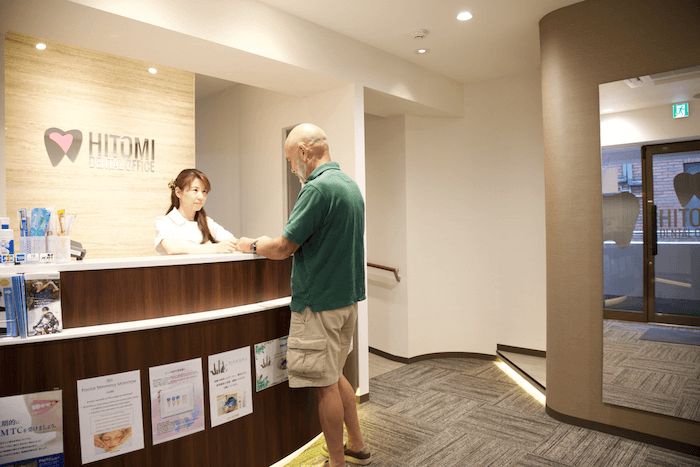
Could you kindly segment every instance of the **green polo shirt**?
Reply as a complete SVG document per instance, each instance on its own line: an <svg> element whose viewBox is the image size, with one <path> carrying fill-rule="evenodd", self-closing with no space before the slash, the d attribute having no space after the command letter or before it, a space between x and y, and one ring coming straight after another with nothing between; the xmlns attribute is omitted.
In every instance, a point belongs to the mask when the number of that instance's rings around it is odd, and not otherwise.
<svg viewBox="0 0 700 467"><path fill-rule="evenodd" d="M315 169L309 176L297 199L295 206L283 231L284 237L300 246L295 253L291 278L292 299L290 305L291 311L302 312L308 306L314 312L329 310L345 307L365 299L364 250L364 200L357 184L341 171L338 162L329 162Z"/></svg>

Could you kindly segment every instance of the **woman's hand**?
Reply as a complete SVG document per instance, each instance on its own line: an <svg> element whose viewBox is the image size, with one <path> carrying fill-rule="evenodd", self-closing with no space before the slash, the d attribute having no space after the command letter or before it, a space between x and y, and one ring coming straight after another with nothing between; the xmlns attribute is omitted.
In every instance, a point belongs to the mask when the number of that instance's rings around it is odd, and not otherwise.
<svg viewBox="0 0 700 467"><path fill-rule="evenodd" d="M238 251L237 246L237 239L233 238L228 238L230 239L223 240L216 244L218 254L219 253L230 253Z"/></svg>

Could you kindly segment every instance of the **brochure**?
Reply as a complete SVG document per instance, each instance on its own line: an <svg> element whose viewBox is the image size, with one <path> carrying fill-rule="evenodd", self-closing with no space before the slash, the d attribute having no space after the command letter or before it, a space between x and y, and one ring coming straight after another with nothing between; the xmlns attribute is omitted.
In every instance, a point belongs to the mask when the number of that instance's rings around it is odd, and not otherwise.
<svg viewBox="0 0 700 467"><path fill-rule="evenodd" d="M62 390L51 391L6 397L0 398L0 467L20 466L47 467L64 467L63 435Z"/></svg>
<svg viewBox="0 0 700 467"><path fill-rule="evenodd" d="M250 347L246 347L209 356L208 361L211 422L212 427L240 418L253 412L252 399L252 387L251 368Z"/></svg>
<svg viewBox="0 0 700 467"><path fill-rule="evenodd" d="M190 360L149 368L149 380L150 384L152 435L154 445L170 440L180 438L204 430L205 421L204 408L204 396L202 366L202 358Z"/></svg>
<svg viewBox="0 0 700 467"><path fill-rule="evenodd" d="M145 448L143 424L140 370L134 370L129 372L86 379L77 381L79 426L80 432L81 454L83 464L121 455Z"/></svg>
<svg viewBox="0 0 700 467"><path fill-rule="evenodd" d="M287 363L287 343L288 335L280 338L255 345L256 390L257 392L288 380Z"/></svg>
<svg viewBox="0 0 700 467"><path fill-rule="evenodd" d="M63 328L63 323L60 296L60 272L44 272L42 273L24 273L26 301L27 331L27 336L41 335L61 332Z"/></svg>

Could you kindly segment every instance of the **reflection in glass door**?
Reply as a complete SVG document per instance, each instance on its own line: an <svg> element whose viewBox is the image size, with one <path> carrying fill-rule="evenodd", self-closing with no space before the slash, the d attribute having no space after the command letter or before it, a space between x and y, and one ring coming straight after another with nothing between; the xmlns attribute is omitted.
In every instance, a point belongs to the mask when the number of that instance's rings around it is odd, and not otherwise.
<svg viewBox="0 0 700 467"><path fill-rule="evenodd" d="M687 142L652 145L634 148L603 150L602 157L604 260L604 314L606 318L691 325L700 325L700 140Z"/></svg>
<svg viewBox="0 0 700 467"><path fill-rule="evenodd" d="M700 141L646 146L642 148L648 169L651 174L649 191L652 195L648 200L646 213L653 228L649 229L647 247L649 286L649 299L648 321L692 325L700 325Z"/></svg>
<svg viewBox="0 0 700 467"><path fill-rule="evenodd" d="M603 223L604 244L603 248L604 270L604 309L614 311L617 319L644 321L644 283L643 217L641 212L642 196L642 166L641 147L602 150Z"/></svg>

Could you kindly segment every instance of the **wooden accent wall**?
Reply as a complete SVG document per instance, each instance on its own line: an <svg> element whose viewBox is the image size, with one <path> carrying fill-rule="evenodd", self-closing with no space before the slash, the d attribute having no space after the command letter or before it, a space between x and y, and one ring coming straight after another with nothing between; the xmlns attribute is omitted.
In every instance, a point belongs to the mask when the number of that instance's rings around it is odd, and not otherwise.
<svg viewBox="0 0 700 467"><path fill-rule="evenodd" d="M54 207L78 214L71 237L83 244L91 258L129 257L154 255L154 217L165 214L170 202L170 191L166 184L184 168L195 166L195 136L194 73L187 72L8 31L5 38L5 91L7 212L16 236L18 232L16 211L21 207ZM77 130L83 135L79 151L71 158L75 146L63 145L68 152L53 166L47 148L60 152L60 145L52 139L45 144L45 134L50 127L66 132ZM136 137L143 149L146 138L149 142L149 153L136 158ZM44 42L48 49L41 51L35 48L37 42ZM149 74L148 67L157 67L158 74ZM95 143L101 138L101 145L90 144L90 132ZM118 168L97 168L98 161L104 166Z"/></svg>
<svg viewBox="0 0 700 467"><path fill-rule="evenodd" d="M540 21L544 125L547 268L547 407L561 414L583 420L694 445L700 447L700 426L696 422L605 404L602 399L603 317L603 260L599 93L599 84L661 72L676 70L700 64L700 3L696 0L678 0L663 2L655 0L587 0L550 13Z"/></svg>

